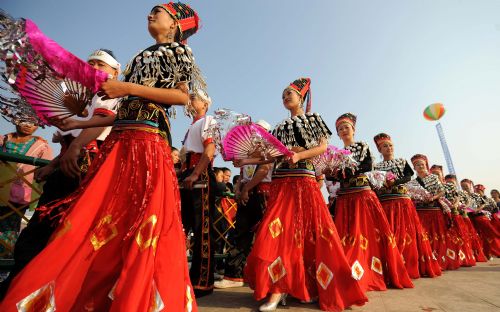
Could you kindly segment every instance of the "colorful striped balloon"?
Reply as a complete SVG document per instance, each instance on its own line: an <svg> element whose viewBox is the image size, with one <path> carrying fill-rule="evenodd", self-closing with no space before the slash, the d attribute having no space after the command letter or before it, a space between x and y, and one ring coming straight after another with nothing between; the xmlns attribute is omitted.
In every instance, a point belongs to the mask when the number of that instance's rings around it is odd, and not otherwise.
<svg viewBox="0 0 500 312"><path fill-rule="evenodd" d="M441 103L435 103L426 107L423 113L424 118L430 121L436 121L440 119L445 113L445 108L443 104Z"/></svg>

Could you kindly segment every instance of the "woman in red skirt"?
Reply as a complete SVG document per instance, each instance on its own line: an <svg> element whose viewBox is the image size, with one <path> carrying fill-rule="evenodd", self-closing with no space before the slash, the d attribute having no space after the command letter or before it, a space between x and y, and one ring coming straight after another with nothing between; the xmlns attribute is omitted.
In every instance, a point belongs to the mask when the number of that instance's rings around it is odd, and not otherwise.
<svg viewBox="0 0 500 312"><path fill-rule="evenodd" d="M483 251L482 243L480 238L469 217L467 212L467 208L472 206L472 198L468 194L468 193L462 190L458 190L459 206L458 205L459 211L466 229L466 234L469 241L476 262L486 262L487 259ZM453 184L457 189L458 183L455 174L449 174L445 176L446 184Z"/></svg>
<svg viewBox="0 0 500 312"><path fill-rule="evenodd" d="M170 154L168 108L172 105L186 105L189 99L187 92L188 83L196 83L194 61L190 48L177 42L185 40L198 29L198 15L189 7L181 2L154 6L148 17L148 30L157 43L138 54L124 72L125 82L109 81L103 85L103 90L109 98L123 97L112 132L104 142L99 156L93 163L82 186L73 194L47 209L59 209L69 206L62 221L48 245L14 280L0 308L1 311L158 311L165 308L171 311L193 311L197 309L189 276L185 248L185 239L180 218L180 201L177 180Z"/></svg>
<svg viewBox="0 0 500 312"><path fill-rule="evenodd" d="M376 145L384 160L375 165L375 170L390 172L395 175L396 180L392 182L387 182L387 185L378 191L377 194L387 217L388 221L395 236L398 248L403 257L406 268L410 277L415 279L421 276L435 277L441 275L441 269L437 260L433 257L432 250L427 236L423 230L414 205L404 184L410 181L414 173L407 161L402 158L394 159L393 144L391 137L387 134L381 133L374 137L374 139Z"/></svg>
<svg viewBox="0 0 500 312"><path fill-rule="evenodd" d="M337 193L334 219L347 258L351 267L354 277L358 280L363 290L386 290L387 285L398 288L411 288L413 285L403 262L402 256L397 246L397 240L392 231L382 207L376 195L372 190L369 184L368 179L363 173L372 170L372 158L370 150L367 144L363 142L355 142L354 137L356 118L352 113L340 115L336 122L336 130L343 142L346 150L350 151L352 156L359 164L356 170L348 169L343 172L339 172L333 179L340 181L341 187Z"/></svg>
<svg viewBox="0 0 500 312"><path fill-rule="evenodd" d="M465 224L462 217L459 212L459 200L458 191L454 183L446 183L444 179L443 169L441 165L431 165L430 171L437 176L443 185L445 190L445 197L451 205L450 207L451 211L451 217L453 221L452 226L448 231L449 234L455 245L459 247L458 252L458 257L461 266L475 266L475 259L473 251L472 252L471 242L469 238L468 229Z"/></svg>
<svg viewBox="0 0 500 312"><path fill-rule="evenodd" d="M485 200L478 194L473 192L474 189L472 180L465 179L461 181L462 189L468 193L472 201L472 208L476 211L469 213L469 216L482 241L483 249L485 255L487 259L494 257L500 257L500 234L491 223L491 216L489 211L484 210L487 204Z"/></svg>
<svg viewBox="0 0 500 312"><path fill-rule="evenodd" d="M410 158L417 174L416 181L433 196L427 203L418 203L416 207L422 225L427 233L432 246L434 255L441 265L442 270L451 269L458 269L460 266L460 261L458 257L458 245L454 243L448 231L451 226L452 219L449 211L447 211L447 207L438 202L445 194L445 189L438 176L434 174L429 173L429 169L427 157L421 154L417 154Z"/></svg>
<svg viewBox="0 0 500 312"><path fill-rule="evenodd" d="M349 306L364 304L367 300L357 282L352 276L350 267L344 255L338 235L315 177L315 173L311 158L325 152L331 132L318 114L309 112L310 104L305 113L303 106L306 98L310 97L310 78L299 78L283 91L283 103L286 109L290 111L292 117L285 120L276 127L273 134L295 154L287 161L280 161L276 163L270 189L267 209L257 231L254 246L247 260L247 264L244 270L245 279L253 290L255 299L260 300L270 295L268 302L260 307L259 311L273 311L286 294L307 302L319 300L320 309L328 311L340 311Z"/></svg>

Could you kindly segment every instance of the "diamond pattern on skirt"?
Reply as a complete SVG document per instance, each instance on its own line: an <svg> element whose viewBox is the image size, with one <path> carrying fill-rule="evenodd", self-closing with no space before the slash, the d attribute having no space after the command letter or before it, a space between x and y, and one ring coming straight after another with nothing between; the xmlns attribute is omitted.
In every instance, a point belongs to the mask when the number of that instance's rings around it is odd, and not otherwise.
<svg viewBox="0 0 500 312"><path fill-rule="evenodd" d="M351 269L351 274L354 279L360 281L363 276L365 271L357 259L352 266Z"/></svg>
<svg viewBox="0 0 500 312"><path fill-rule="evenodd" d="M55 283L53 281L35 291L20 301L16 305L18 311L23 312L32 312L30 311L38 312L36 311L52 312L56 311L55 301L54 294Z"/></svg>
<svg viewBox="0 0 500 312"><path fill-rule="evenodd" d="M359 238L360 242L360 245L361 249L366 250L368 245L368 240L369 239L365 238L361 233Z"/></svg>
<svg viewBox="0 0 500 312"><path fill-rule="evenodd" d="M455 251L452 250L448 248L446 252L447 255L450 259L455 260L456 256L456 255Z"/></svg>
<svg viewBox="0 0 500 312"><path fill-rule="evenodd" d="M278 257L272 264L268 266L268 272L270 276L273 283L275 283L279 280L284 276L286 275L286 271L284 265L283 265L281 257Z"/></svg>
<svg viewBox="0 0 500 312"><path fill-rule="evenodd" d="M90 239L95 251L96 251L113 239L118 233L116 226L113 224L111 224L112 220L112 215L107 215L101 219L93 231L93 234Z"/></svg>
<svg viewBox="0 0 500 312"><path fill-rule="evenodd" d="M279 236L283 231L282 223L281 222L279 218L279 217L269 223L269 230L273 238L275 238Z"/></svg>
<svg viewBox="0 0 500 312"><path fill-rule="evenodd" d="M331 270L322 262L321 262L318 267L316 273L316 278L318 282L324 290L326 290L331 282L333 278L333 274Z"/></svg>
<svg viewBox="0 0 500 312"><path fill-rule="evenodd" d="M381 275L383 274L383 271L382 264L379 258L375 257L372 257L371 268L372 270Z"/></svg>
<svg viewBox="0 0 500 312"><path fill-rule="evenodd" d="M466 256L462 250L460 250L459 253L459 257L462 262L466 257Z"/></svg>

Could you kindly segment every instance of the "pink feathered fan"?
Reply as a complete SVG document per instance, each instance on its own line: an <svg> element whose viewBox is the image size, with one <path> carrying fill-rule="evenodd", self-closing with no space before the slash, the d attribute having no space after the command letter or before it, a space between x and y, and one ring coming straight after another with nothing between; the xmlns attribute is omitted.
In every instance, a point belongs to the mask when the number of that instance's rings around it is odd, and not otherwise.
<svg viewBox="0 0 500 312"><path fill-rule="evenodd" d="M49 124L52 117L64 118L81 113L90 102L93 93L97 92L104 81L108 78L108 74L94 69L84 61L62 48L55 42L43 34L32 21L23 19L14 19L0 10L0 59L2 63L0 67L3 83L12 86L10 91L26 101L0 101L1 108L8 107L10 112L17 109L26 113L27 109L22 107L16 108L12 104L23 105L27 102L35 111L40 124Z"/></svg>
<svg viewBox="0 0 500 312"><path fill-rule="evenodd" d="M252 123L248 125L240 125L233 128L229 131L222 141L223 151L223 158L227 161L250 158L258 156L266 158L270 157L287 156L293 155L280 141L260 126Z"/></svg>

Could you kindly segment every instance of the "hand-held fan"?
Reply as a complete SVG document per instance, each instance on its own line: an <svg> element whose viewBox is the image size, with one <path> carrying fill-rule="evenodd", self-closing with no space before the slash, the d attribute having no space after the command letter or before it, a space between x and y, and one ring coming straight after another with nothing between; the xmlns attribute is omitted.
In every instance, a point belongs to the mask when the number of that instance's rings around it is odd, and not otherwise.
<svg viewBox="0 0 500 312"><path fill-rule="evenodd" d="M294 154L286 148L279 140L260 126L252 123L248 125L239 125L231 129L223 139L222 144L224 153L223 156L224 160L228 161L240 159L245 159L253 157L261 157L265 159L270 157L274 158L280 156L291 156Z"/></svg>
<svg viewBox="0 0 500 312"><path fill-rule="evenodd" d="M338 148L332 145L329 145L325 153L319 155L313 158L312 159L317 174L323 174L323 173L334 176L338 173L344 175L346 169L356 170L358 163L353 157L351 152L347 150Z"/></svg>
<svg viewBox="0 0 500 312"><path fill-rule="evenodd" d="M2 76L3 84L10 84L11 92L22 98L32 107L43 124L50 124L50 117L64 118L81 113L92 97L93 93L97 92L104 81L108 79L108 74L95 69L82 60L64 49L51 39L44 35L32 21L23 19L13 19L0 9L0 59L2 63L0 69ZM2 106L6 105L2 100Z"/></svg>

